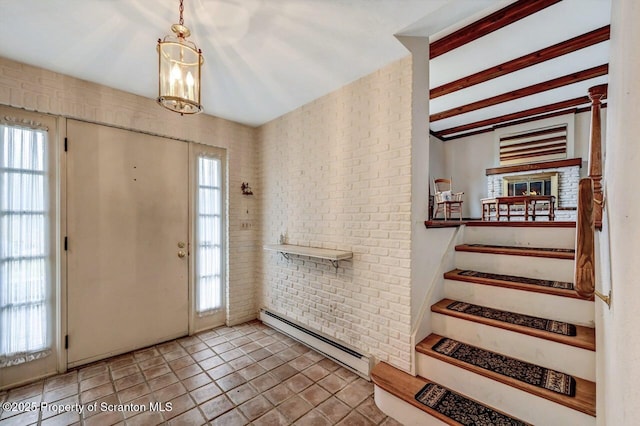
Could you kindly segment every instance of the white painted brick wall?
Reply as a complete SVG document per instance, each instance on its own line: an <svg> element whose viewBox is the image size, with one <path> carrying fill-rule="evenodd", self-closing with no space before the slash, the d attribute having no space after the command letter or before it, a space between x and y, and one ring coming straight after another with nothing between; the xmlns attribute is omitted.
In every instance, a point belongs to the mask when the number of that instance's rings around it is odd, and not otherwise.
<svg viewBox="0 0 640 426"><path fill-rule="evenodd" d="M257 182L256 129L226 120L204 114L183 117L159 107L153 100L31 66L0 58L0 104L61 116L78 119L161 135L223 148L227 149L229 192L229 295L229 324L236 324L256 317L255 286L255 269L258 232L258 208L256 199L243 197L240 190L241 182L246 181L253 185L254 192L258 187ZM253 227L248 230L240 228L243 221L253 223Z"/></svg>
<svg viewBox="0 0 640 426"><path fill-rule="evenodd" d="M337 273L329 262L298 256L286 260L276 253L264 251L260 268L262 288L261 304L403 369L410 368L410 307L411 109L411 58L397 62L273 121L260 128L259 137L260 191L263 243L276 243L281 232L287 235L287 243L353 251L353 260L341 262Z"/></svg>
<svg viewBox="0 0 640 426"><path fill-rule="evenodd" d="M533 174L553 172L558 172L558 207L563 208L576 208L578 203L578 187L580 176L580 166L572 166L570 167L554 168L523 172L491 175L487 177L487 192L489 198L502 196L503 184L503 177L508 176L526 175ZM576 210L556 210L556 220L561 221L575 221L577 214Z"/></svg>

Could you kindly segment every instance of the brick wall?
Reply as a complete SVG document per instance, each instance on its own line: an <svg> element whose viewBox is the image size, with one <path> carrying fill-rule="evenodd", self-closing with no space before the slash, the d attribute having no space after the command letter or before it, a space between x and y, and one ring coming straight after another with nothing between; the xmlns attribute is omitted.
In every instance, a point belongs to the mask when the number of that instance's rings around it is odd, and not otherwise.
<svg viewBox="0 0 640 426"><path fill-rule="evenodd" d="M259 163L261 187L256 192L261 201L262 243L277 243L281 233L286 235L286 243L353 251L353 261L342 261L337 273L329 262L295 255L288 260L273 252L263 252L260 268L261 304L403 369L410 368L411 184L411 58L405 58L260 127L259 133Z"/></svg>
<svg viewBox="0 0 640 426"><path fill-rule="evenodd" d="M255 147L256 129L204 114L183 117L159 107L153 100L31 66L0 58L0 104L66 117L115 126L225 148L227 153L229 190L229 308L228 323L235 324L254 318L256 314L254 265L257 242L257 227L242 228L242 222L252 224L258 221L256 201L241 195L240 186L242 181L256 182L257 159Z"/></svg>

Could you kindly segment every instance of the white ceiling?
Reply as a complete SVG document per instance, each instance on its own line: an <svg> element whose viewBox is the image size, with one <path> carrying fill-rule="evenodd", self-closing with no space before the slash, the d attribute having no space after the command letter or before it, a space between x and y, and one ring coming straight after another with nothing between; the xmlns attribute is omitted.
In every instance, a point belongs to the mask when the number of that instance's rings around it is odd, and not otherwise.
<svg viewBox="0 0 640 426"><path fill-rule="evenodd" d="M508 4L514 0L185 0L184 24L192 30L191 38L204 52L202 99L206 113L251 125L260 125L409 54L393 34L426 36L436 34L432 40ZM0 0L0 56L27 63L151 98L157 97L157 39L170 32L169 27L178 20L178 0ZM431 62L431 83L433 87L606 25L609 21L610 0L565 0L536 14L437 58ZM560 58L432 100L431 113L437 112L507 91L608 62L608 43L603 43L565 58ZM443 129L493 115L585 95L584 83L552 91L432 123L432 130Z"/></svg>

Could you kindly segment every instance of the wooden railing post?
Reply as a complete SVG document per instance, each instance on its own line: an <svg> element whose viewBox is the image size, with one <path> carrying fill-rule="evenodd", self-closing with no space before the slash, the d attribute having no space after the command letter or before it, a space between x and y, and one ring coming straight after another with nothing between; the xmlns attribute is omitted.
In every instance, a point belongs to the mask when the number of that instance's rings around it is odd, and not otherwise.
<svg viewBox="0 0 640 426"><path fill-rule="evenodd" d="M575 268L575 290L582 298L591 298L595 291L595 241L594 218L594 199L593 180L590 178L582 178L579 183L579 190L578 199L576 247L575 259L576 263Z"/></svg>
<svg viewBox="0 0 640 426"><path fill-rule="evenodd" d="M595 229L602 230L603 193L602 188L602 148L601 125L601 100L607 95L607 84L603 84L589 88L589 97L592 103L591 108L591 122L589 151L589 177L593 180L594 221Z"/></svg>

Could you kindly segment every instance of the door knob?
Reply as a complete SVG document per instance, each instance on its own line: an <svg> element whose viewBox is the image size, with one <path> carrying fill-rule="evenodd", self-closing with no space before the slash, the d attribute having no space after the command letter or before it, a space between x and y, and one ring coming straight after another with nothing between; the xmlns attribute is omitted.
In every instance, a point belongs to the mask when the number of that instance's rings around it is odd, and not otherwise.
<svg viewBox="0 0 640 426"><path fill-rule="evenodd" d="M186 256L186 252L182 250L178 251L178 257L180 258L184 258Z"/></svg>

